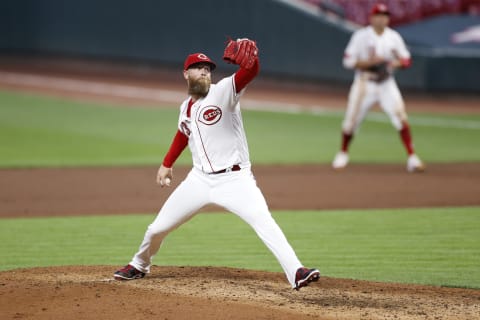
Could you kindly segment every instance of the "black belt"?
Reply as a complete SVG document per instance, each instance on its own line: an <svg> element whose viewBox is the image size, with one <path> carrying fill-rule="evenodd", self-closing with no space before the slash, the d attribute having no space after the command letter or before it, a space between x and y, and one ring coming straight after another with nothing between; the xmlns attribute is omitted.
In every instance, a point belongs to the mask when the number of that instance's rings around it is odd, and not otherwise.
<svg viewBox="0 0 480 320"><path fill-rule="evenodd" d="M241 169L240 165L236 164L231 167L217 171L216 171L209 174L220 174L232 171L240 171Z"/></svg>

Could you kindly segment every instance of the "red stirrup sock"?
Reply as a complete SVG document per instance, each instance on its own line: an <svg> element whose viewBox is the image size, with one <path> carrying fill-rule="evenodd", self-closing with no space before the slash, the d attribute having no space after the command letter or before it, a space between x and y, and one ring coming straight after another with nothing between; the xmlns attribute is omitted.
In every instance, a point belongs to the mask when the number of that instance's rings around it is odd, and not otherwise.
<svg viewBox="0 0 480 320"><path fill-rule="evenodd" d="M410 155L414 154L414 150L412 140L411 131L410 133L410 128L407 122L403 122L403 125L401 130L399 131L401 139L406 149L408 155Z"/></svg>
<svg viewBox="0 0 480 320"><path fill-rule="evenodd" d="M341 150L346 153L348 152L348 148L351 141L353 137L353 134L348 134L344 132L342 132L342 145Z"/></svg>

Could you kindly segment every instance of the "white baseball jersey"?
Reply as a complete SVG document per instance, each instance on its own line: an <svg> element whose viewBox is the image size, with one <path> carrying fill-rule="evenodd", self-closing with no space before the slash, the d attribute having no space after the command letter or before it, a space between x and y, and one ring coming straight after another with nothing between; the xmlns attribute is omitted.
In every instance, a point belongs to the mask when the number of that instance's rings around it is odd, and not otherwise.
<svg viewBox="0 0 480 320"><path fill-rule="evenodd" d="M367 60L375 56L382 58L387 61L391 61L395 59L410 59L410 54L402 38L396 30L386 27L381 35L377 34L372 26L367 26L367 27L357 30L352 36L346 48L343 63L346 68L353 68L358 60ZM366 71L356 70L356 76L359 76Z"/></svg>
<svg viewBox="0 0 480 320"><path fill-rule="evenodd" d="M385 81L379 82L372 81L375 77L367 71L357 69L355 75L353 83L350 90L347 109L342 126L344 132L352 133L357 130L370 108L377 102L389 117L394 127L399 130L402 128L402 123L408 119L405 110L404 102L395 80L392 76L388 77ZM368 60L376 56L382 58L387 61L391 61L395 59L406 60L410 60L410 54L404 42L399 33L390 28L386 27L381 35L377 34L372 26L368 26L354 32L346 48L343 60L343 65L350 69L355 67L358 60Z"/></svg>
<svg viewBox="0 0 480 320"><path fill-rule="evenodd" d="M199 99L192 105L189 118L187 112L190 97L184 101L180 108L180 115L178 125L179 130L189 137L189 147L191 151L193 160L193 166L203 172L208 173L214 172L228 168L234 165L238 165L242 168L250 167L248 147L242 121L239 100L244 90L237 94L235 88L234 75L223 79L216 84L212 84L206 97Z"/></svg>

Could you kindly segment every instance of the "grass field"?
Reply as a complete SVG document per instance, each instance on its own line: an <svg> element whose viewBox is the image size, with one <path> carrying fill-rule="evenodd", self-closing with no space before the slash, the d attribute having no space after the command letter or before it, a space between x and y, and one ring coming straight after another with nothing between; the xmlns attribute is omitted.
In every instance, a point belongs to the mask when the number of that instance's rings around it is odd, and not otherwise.
<svg viewBox="0 0 480 320"><path fill-rule="evenodd" d="M275 216L305 265L317 265L326 276L480 288L480 207L464 208L298 212L277 212ZM177 109L134 108L71 102L64 99L0 92L0 167L9 167L147 165L160 163L176 130ZM135 251L153 215L143 215L92 217L27 219L0 219L0 270L24 267L79 264L84 265L109 264L117 266L127 263ZM243 111L252 161L257 164L282 163L329 163L339 146L342 112L332 111L316 114ZM206 214L197 217L170 236L155 263L173 265L214 265L280 271L278 264L249 228L233 215ZM480 115L410 114L417 151L426 162L480 162L480 148L476 147L480 136ZM372 114L364 124L352 147L351 161L403 163L406 157L397 135L383 114ZM190 154L186 151L177 163L191 164ZM307 224L301 221L316 221Z"/></svg>
<svg viewBox="0 0 480 320"><path fill-rule="evenodd" d="M0 167L65 166L90 165L139 165L160 163L175 133L178 115L177 108L162 109L107 106L68 101L60 99L0 92ZM343 116L343 112L326 112L315 115L304 113L295 114L254 111L244 111L244 120L253 163L323 163L331 161L339 146L340 140L340 124ZM411 115L414 139L419 155L427 162L465 162L480 161L480 148L476 148L480 134L480 115L463 116ZM383 114L371 114L364 124L351 149L351 160L357 162L405 162L405 154L398 135ZM179 164L191 164L188 150L179 160Z"/></svg>
<svg viewBox="0 0 480 320"><path fill-rule="evenodd" d="M431 284L435 285L480 288L480 208L443 208L437 209L326 211L277 212L274 216L299 256L306 265L317 266L325 276L396 282ZM3 219L0 225L0 251L2 259L0 269L5 270L21 267L60 265L112 265L112 270L128 262L140 243L146 228L155 216L143 215L31 219ZM249 227L233 214L200 214L171 234L154 260L155 265L181 265L226 266L273 271L282 271L272 255ZM305 225L304 221L313 221Z"/></svg>

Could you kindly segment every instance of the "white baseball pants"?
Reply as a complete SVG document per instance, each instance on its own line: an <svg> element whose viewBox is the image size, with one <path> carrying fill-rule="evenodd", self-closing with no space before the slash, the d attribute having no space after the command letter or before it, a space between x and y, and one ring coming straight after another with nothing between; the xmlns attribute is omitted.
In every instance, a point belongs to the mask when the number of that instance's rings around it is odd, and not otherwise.
<svg viewBox="0 0 480 320"><path fill-rule="evenodd" d="M345 116L342 126L344 132L352 134L356 132L368 112L373 105L378 102L380 106L390 119L393 126L398 130L402 130L402 123L407 120L404 102L395 80L391 77L383 82L379 83L373 81L369 81L364 75L356 76L349 93L347 110Z"/></svg>
<svg viewBox="0 0 480 320"><path fill-rule="evenodd" d="M259 237L274 255L282 267L290 284L294 287L296 270L302 266L294 251L281 230L271 215L263 195L257 186L251 170L247 168L237 171L218 174L206 174L194 168L187 177L174 191L167 200L154 221L149 226L145 234L142 244L130 263L137 269L143 272L149 272L152 259L159 249L164 238L173 230L194 216L200 208L208 204L215 204L221 206L237 215L252 227Z"/></svg>

